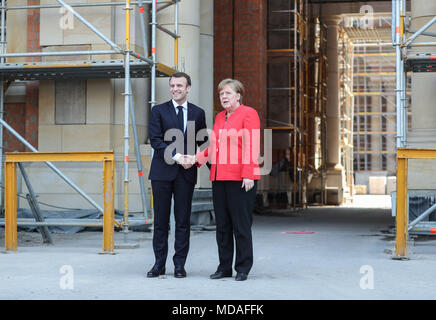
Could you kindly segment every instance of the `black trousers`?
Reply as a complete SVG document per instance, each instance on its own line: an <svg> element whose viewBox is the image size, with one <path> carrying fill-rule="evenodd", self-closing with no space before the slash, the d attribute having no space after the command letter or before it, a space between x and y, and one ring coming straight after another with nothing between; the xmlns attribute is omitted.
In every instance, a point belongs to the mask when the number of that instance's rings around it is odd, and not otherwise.
<svg viewBox="0 0 436 320"><path fill-rule="evenodd" d="M164 267L166 262L168 251L168 236L169 222L171 210L171 199L174 194L175 235L175 241L174 245L175 253L173 257L174 265L178 267L184 266L186 261L189 249L190 225L190 219L192 204L192 198L194 189L194 185L186 180L180 170L179 173L174 181L162 181L152 180L154 212L154 223L153 246L155 257L155 263L160 267Z"/></svg>
<svg viewBox="0 0 436 320"><path fill-rule="evenodd" d="M238 272L249 273L253 264L253 251L251 227L252 225L252 213L256 195L257 181L252 189L246 192L245 188L241 188L242 181L213 181L212 185L213 191L213 200L216 222L216 239L218 247L219 261L219 265L217 271L227 272L232 270L232 266L234 253L234 241L235 239L236 249L235 270Z"/></svg>

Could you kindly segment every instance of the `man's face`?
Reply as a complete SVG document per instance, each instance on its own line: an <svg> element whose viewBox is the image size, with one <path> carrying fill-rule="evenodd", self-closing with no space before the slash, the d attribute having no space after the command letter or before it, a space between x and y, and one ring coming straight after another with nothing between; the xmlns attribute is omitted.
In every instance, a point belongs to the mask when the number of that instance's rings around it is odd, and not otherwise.
<svg viewBox="0 0 436 320"><path fill-rule="evenodd" d="M187 79L183 77L178 78L172 77L170 80L170 92L172 96L173 100L180 104L184 103L186 101L187 95L189 92L191 87L187 85Z"/></svg>

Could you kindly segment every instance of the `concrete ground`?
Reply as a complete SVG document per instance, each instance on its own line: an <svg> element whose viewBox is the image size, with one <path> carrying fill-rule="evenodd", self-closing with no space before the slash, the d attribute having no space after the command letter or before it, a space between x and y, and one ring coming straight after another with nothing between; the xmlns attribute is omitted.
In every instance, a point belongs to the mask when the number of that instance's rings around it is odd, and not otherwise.
<svg viewBox="0 0 436 320"><path fill-rule="evenodd" d="M141 247L135 249L117 249L117 255L99 255L103 234L99 232L83 232L73 235L54 235L55 246L43 245L39 233L20 233L18 253L0 254L0 299L181 299L185 300L234 299L272 299L276 300L301 299L436 299L436 290L431 279L436 266L436 239L425 237L416 239L414 245L408 248L410 261L398 261L390 259L394 245L392 231L394 220L391 216L388 198L359 198L360 203L368 204L366 208L358 208L348 205L341 207L312 208L299 212L271 215L255 215L253 227L254 255L254 266L246 282L236 282L233 277L220 280L211 280L207 277L216 270L217 262L217 250L214 231L193 231L189 256L186 267L188 277L184 279L173 278L172 249L167 262L167 275L155 279L146 278L145 274L151 267L154 261L150 233L135 232L128 235L128 241L138 241ZM116 243L123 243L123 235L116 232ZM372 201L377 205L386 208L370 208L367 201ZM4 248L4 232L2 228L0 244ZM170 249L174 239L170 235Z"/></svg>

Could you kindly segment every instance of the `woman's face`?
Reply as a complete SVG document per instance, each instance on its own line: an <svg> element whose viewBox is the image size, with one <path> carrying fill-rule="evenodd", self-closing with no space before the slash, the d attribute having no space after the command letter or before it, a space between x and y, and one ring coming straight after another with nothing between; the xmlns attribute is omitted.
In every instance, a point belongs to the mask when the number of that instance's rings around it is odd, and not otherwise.
<svg viewBox="0 0 436 320"><path fill-rule="evenodd" d="M230 111L231 112L236 108L238 107L240 103L239 103L241 95L233 90L233 88L229 85L225 85L221 91L219 92L220 100L222 106L226 111Z"/></svg>

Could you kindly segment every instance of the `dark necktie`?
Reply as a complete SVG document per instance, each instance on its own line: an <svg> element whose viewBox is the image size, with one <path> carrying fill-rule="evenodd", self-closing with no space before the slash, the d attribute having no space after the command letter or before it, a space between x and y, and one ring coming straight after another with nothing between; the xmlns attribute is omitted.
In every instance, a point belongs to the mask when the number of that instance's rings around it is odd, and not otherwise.
<svg viewBox="0 0 436 320"><path fill-rule="evenodd" d="M184 131L184 122L183 107L181 106L176 107L178 108L178 115L177 113L178 121L178 127L183 133Z"/></svg>

